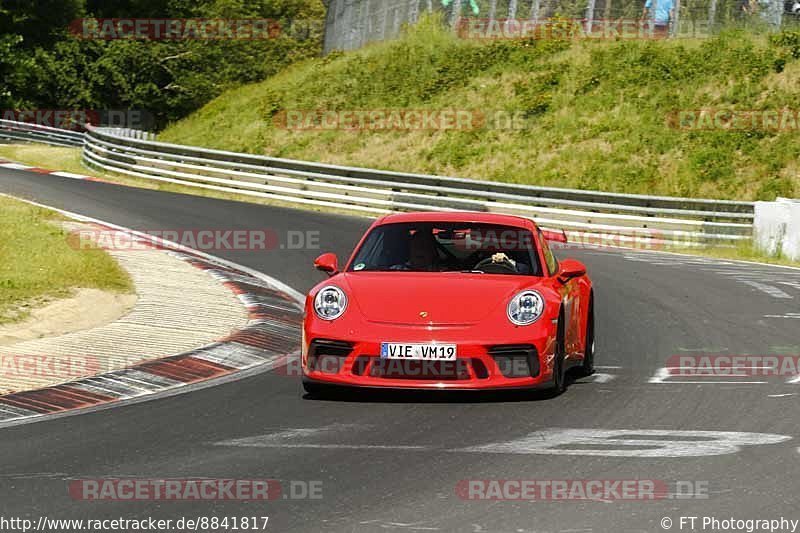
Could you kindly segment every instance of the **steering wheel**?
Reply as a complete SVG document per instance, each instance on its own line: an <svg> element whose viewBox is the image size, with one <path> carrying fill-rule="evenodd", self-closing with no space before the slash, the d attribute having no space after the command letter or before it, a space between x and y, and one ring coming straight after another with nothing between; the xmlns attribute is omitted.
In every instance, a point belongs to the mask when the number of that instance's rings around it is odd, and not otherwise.
<svg viewBox="0 0 800 533"><path fill-rule="evenodd" d="M491 256L483 259L476 264L473 269L483 271L487 273L500 273L507 272L516 273L518 272L516 267L506 256L501 262L494 262Z"/></svg>

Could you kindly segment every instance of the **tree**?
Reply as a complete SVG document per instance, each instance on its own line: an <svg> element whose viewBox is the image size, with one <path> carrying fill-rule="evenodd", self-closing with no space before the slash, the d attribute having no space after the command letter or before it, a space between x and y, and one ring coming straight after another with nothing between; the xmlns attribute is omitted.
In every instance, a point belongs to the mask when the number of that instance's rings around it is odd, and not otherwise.
<svg viewBox="0 0 800 533"><path fill-rule="evenodd" d="M51 45L64 37L68 23L84 15L84 0L0 0L0 35L15 34L20 35L24 38L22 45L27 48Z"/></svg>

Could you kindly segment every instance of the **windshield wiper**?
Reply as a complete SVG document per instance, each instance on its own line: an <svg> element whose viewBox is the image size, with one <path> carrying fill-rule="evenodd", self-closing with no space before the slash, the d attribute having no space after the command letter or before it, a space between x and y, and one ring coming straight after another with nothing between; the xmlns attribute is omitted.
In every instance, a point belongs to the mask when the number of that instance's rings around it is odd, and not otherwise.
<svg viewBox="0 0 800 533"><path fill-rule="evenodd" d="M465 273L471 273L484 274L485 272L481 270L463 270L460 272Z"/></svg>

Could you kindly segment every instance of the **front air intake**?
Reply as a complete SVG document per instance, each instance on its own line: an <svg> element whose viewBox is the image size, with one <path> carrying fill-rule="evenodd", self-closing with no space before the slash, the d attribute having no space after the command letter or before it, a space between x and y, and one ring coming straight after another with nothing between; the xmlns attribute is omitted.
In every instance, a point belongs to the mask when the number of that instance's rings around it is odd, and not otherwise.
<svg viewBox="0 0 800 533"><path fill-rule="evenodd" d="M516 345L499 345L490 347L488 351L489 355L493 358L501 374L507 378L537 377L540 371L538 352L535 346L524 344L518 344Z"/></svg>
<svg viewBox="0 0 800 533"><path fill-rule="evenodd" d="M321 339L315 339L310 343L308 354L308 369L311 371L317 371L330 374L335 374L339 372L345 359L353 351L353 344L345 341Z"/></svg>

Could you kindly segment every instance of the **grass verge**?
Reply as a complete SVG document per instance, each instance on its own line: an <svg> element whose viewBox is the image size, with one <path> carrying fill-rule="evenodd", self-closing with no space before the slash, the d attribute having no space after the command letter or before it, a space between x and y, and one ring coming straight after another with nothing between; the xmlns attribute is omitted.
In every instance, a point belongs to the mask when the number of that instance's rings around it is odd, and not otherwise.
<svg viewBox="0 0 800 533"><path fill-rule="evenodd" d="M58 225L64 219L57 213L0 195L0 324L19 321L27 317L32 308L56 298L68 297L74 288L95 288L103 290L128 293L133 291L133 285L127 273L105 252L99 249L77 250L68 245L67 232Z"/></svg>

